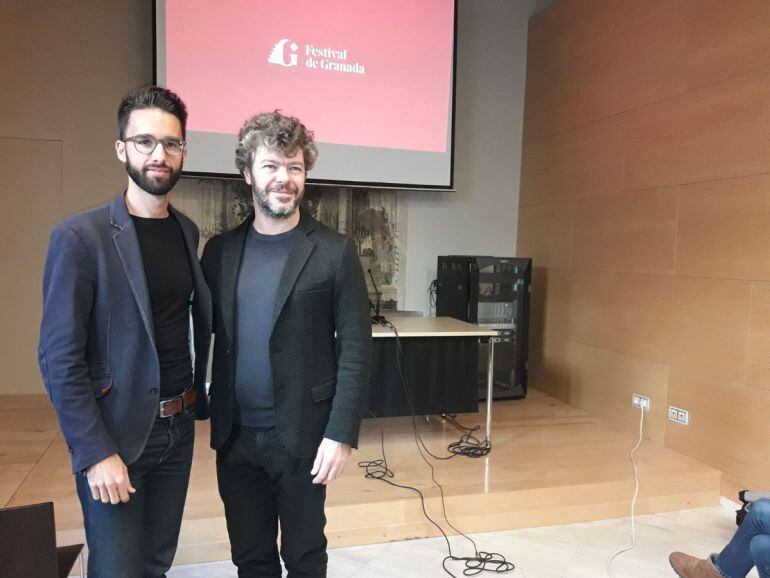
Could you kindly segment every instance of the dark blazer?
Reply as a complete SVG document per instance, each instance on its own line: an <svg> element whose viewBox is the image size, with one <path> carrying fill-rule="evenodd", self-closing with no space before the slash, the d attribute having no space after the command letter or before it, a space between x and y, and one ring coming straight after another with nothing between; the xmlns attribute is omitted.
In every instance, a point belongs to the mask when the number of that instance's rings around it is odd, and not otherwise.
<svg viewBox="0 0 770 578"><path fill-rule="evenodd" d="M284 445L295 456L310 456L315 454L322 436L357 447L359 428L367 400L371 351L371 326L364 275L352 240L324 226L303 212L296 233L292 238L286 265L277 292L269 350L273 381L276 427ZM205 247L202 261L204 274L212 292L215 336L211 392L211 444L214 449L220 448L230 436L233 417L233 380L236 354L245 355L249 352L237 352L234 347L235 301L237 281L247 233L253 222L253 214L240 227L211 239Z"/></svg>
<svg viewBox="0 0 770 578"><path fill-rule="evenodd" d="M59 223L52 231L43 280L43 313L38 354L43 381L54 406L71 455L73 472L78 472L116 452L129 465L142 453L159 407L160 366L154 343L152 314L138 238L122 194L107 205L71 217ZM194 386L200 390L195 417L205 419L208 415L205 391L206 368L211 334L211 299L197 259L198 229L189 218L169 206L169 211L181 226L188 253L194 285L194 294L191 309L194 330L191 336L195 344Z"/></svg>

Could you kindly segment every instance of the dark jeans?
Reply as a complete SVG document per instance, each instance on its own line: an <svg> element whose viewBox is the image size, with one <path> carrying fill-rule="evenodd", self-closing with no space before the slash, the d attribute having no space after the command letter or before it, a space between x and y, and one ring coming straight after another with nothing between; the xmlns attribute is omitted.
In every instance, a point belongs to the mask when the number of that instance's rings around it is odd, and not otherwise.
<svg viewBox="0 0 770 578"><path fill-rule="evenodd" d="M171 565L176 551L193 454L194 436L194 409L166 418L156 418L145 449L137 461L128 466L128 473L136 493L131 494L128 502L114 505L93 499L85 474L78 474L76 484L82 508L89 552L88 561L88 578L162 578Z"/></svg>
<svg viewBox="0 0 770 578"><path fill-rule="evenodd" d="M233 561L238 568L238 578L281 578L281 568L277 543L279 519L281 530L281 542L280 555L287 569L289 578L322 578L326 576L327 564L324 505L326 493L325 486L312 484L311 470L315 457L297 458L284 448L274 428L263 430L236 426L227 442L217 453L217 470L220 495L224 503Z"/></svg>
<svg viewBox="0 0 770 578"><path fill-rule="evenodd" d="M753 504L746 517L727 546L717 556L712 559L719 572L727 578L744 578L755 565L761 578L770 578L770 500L759 500Z"/></svg>

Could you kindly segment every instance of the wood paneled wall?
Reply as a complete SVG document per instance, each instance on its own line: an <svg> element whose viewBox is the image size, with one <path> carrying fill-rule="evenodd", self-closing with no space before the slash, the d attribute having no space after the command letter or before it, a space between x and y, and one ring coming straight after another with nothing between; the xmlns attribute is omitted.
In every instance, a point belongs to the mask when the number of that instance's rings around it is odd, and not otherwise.
<svg viewBox="0 0 770 578"><path fill-rule="evenodd" d="M770 489L770 252L770 3L766 0L558 0L530 21L522 171L517 254L534 258L535 270L530 384L604 418L620 429L637 430L639 416L629 403L632 391L651 396L652 408L646 427L649 437L723 470L729 486ZM690 424L686 428L665 419L669 403L690 410Z"/></svg>
<svg viewBox="0 0 770 578"><path fill-rule="evenodd" d="M0 189L0 297L3 304L0 340L0 365L3 369L0 394L44 394L36 353L42 309L42 275L51 229L61 218L101 204L120 193L126 182L125 170L115 155L117 105L128 90L152 80L151 3L144 0L108 0L101 2L80 2L73 0L8 0L0 2L0 168L3 176Z"/></svg>

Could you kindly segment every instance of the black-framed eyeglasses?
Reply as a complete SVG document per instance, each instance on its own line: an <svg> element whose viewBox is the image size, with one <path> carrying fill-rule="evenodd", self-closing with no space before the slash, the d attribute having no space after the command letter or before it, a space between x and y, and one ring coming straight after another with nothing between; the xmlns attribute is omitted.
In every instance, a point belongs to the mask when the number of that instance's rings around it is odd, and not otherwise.
<svg viewBox="0 0 770 578"><path fill-rule="evenodd" d="M185 151L186 141L171 138L159 139L149 135L138 135L123 139L123 142L133 142L135 148L139 153L148 155L154 152L158 144L162 145L165 152L171 156L179 156Z"/></svg>

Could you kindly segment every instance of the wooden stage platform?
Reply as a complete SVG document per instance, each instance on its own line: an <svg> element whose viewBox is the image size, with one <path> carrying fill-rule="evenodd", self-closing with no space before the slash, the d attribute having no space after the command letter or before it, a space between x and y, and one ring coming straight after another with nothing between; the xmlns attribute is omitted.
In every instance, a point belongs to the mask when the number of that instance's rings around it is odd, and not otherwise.
<svg viewBox="0 0 770 578"><path fill-rule="evenodd" d="M628 455L636 440L634 435L611 430L599 420L532 389L525 400L495 401L491 454L485 458L473 459L461 457L435 463L436 476L445 488L447 513L452 524L466 533L556 524L628 516L634 481ZM327 505L329 547L382 542L439 535L423 518L416 494L364 478L356 462L380 458L380 425L384 429L387 464L395 473L395 482L420 488L427 497L427 510L448 533L453 533L442 519L438 491L430 481L430 471L417 452L410 418L365 419L359 448L343 477L330 487ZM81 514L72 479L67 451L47 398L40 396L0 396L0 502L4 507L54 500L59 545L84 541ZM637 513L653 513L719 504L721 472L646 439L640 451L641 490ZM194 465L176 564L229 559L229 548L222 506L217 493L213 451L208 448L208 422L198 423ZM446 455L446 446L460 436L458 430L447 421L434 417L417 419L418 428L427 446L435 455ZM458 421L468 426L484 425L484 405L479 413L458 415Z"/></svg>

